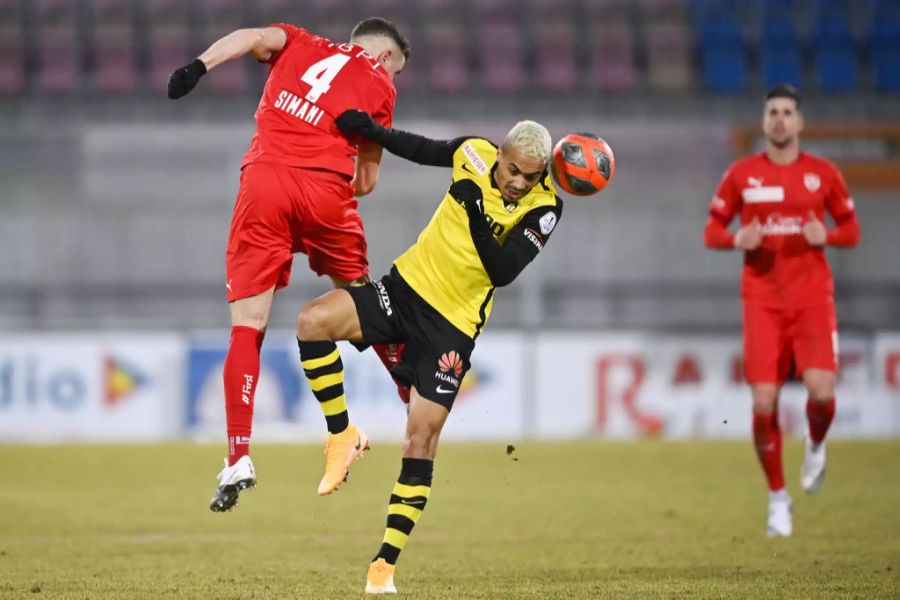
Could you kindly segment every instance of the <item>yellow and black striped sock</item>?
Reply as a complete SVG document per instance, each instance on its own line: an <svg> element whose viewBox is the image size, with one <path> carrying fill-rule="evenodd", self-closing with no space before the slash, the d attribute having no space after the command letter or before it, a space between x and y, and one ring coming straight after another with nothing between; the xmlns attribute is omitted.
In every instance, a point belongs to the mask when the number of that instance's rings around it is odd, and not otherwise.
<svg viewBox="0 0 900 600"><path fill-rule="evenodd" d="M430 494L434 461L426 459L403 458L400 477L394 487L390 498L386 530L381 548L373 561L383 557L389 564L395 564L415 524L421 515Z"/></svg>
<svg viewBox="0 0 900 600"><path fill-rule="evenodd" d="M335 434L345 430L349 424L347 408L343 385L344 373L340 353L335 343L330 341L298 341L303 369L312 390L325 416L329 433Z"/></svg>

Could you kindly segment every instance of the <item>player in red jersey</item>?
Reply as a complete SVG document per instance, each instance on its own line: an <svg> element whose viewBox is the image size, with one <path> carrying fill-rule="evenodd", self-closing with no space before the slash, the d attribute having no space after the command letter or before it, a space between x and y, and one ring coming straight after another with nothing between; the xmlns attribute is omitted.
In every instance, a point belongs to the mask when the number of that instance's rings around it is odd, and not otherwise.
<svg viewBox="0 0 900 600"><path fill-rule="evenodd" d="M337 288L369 282L366 241L355 197L371 192L377 181L382 148L363 139L344 136L335 126L335 118L347 109L366 109L382 126L391 127L396 94L392 78L402 70L409 55L409 44L392 22L374 17L356 24L348 43L335 43L293 25L276 24L263 28L236 30L217 41L194 61L170 74L167 94L174 100L190 92L207 72L224 63L249 54L271 67L255 116L257 129L242 163L242 171L226 254L226 287L232 322L231 337L224 367L225 398L229 454L210 507L216 513L236 506L240 491L256 484L256 473L249 455L254 395L259 374L260 351L275 292L288 284L293 253L304 252L314 273L329 276ZM321 404L331 436L354 436L356 446L367 447L366 435L349 424L343 395ZM375 350L390 369L389 349L396 363L396 350L383 345ZM330 444L326 448L347 450L351 446Z"/></svg>
<svg viewBox="0 0 900 600"><path fill-rule="evenodd" d="M785 488L782 464L782 438L777 415L779 391L795 366L809 394L806 409L809 425L801 474L802 487L810 494L822 485L825 467L825 437L835 412L835 373L837 365L837 334L832 275L825 256L824 246L853 247L859 242L860 232L851 196L840 172L830 161L799 151L799 136L804 126L797 90L783 84L770 91L766 99L762 127L766 142L766 151L736 161L724 174L712 202L704 236L706 246L715 249L739 249L745 251L742 284L745 376L751 387L753 400L753 432L755 447L769 485L768 535L787 536L792 532L791 500ZM733 234L726 228L737 214L741 227ZM825 224L826 210L836 225L829 229Z"/></svg>

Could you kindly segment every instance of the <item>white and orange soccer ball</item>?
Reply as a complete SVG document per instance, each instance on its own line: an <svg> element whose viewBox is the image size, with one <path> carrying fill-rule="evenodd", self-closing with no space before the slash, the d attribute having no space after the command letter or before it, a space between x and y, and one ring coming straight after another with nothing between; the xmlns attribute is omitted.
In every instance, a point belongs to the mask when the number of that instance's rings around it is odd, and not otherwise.
<svg viewBox="0 0 900 600"><path fill-rule="evenodd" d="M558 186L569 193L578 196L585 196L597 193L606 187L613 177L615 169L615 158L610 146L602 139L592 133L576 133L563 136L553 149L551 160L551 173Z"/></svg>

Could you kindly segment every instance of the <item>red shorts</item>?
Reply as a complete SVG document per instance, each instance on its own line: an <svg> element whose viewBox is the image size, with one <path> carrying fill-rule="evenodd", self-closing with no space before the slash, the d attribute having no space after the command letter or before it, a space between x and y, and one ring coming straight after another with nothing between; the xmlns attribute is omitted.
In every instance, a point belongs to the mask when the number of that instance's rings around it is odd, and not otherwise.
<svg viewBox="0 0 900 600"><path fill-rule="evenodd" d="M344 176L328 171L293 168L277 165L253 163L243 168L226 251L226 278L227 298L229 302L259 294L273 287L279 289L288 285L294 252L307 253L311 269L319 275L329 275L347 281L368 275L367 248L362 221L358 212L353 187Z"/></svg>
<svg viewBox="0 0 900 600"><path fill-rule="evenodd" d="M792 364L795 373L800 374L811 368L836 371L838 342L834 301L795 311L767 308L751 301L743 302L744 357L745 378L750 383L769 383L782 384L792 375Z"/></svg>

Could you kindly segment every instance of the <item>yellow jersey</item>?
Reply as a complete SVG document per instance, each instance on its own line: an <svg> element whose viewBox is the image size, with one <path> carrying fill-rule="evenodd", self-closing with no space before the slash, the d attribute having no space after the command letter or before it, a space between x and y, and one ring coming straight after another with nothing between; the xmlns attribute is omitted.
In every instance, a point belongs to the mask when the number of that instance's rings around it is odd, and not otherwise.
<svg viewBox="0 0 900 600"><path fill-rule="evenodd" d="M480 333L491 313L495 288L483 265L470 233L468 216L465 208L447 192L429 223L412 246L395 261L395 267L401 276L417 294L462 332L474 339ZM562 207L549 173L516 203L505 203L494 183L493 174L497 161L497 147L486 139L468 138L453 152L453 182L468 178L475 182L482 190L485 217L496 240L503 246L511 230L530 214L536 226L524 232L527 239L540 250L546 237L552 230ZM534 212L542 207L550 210Z"/></svg>

